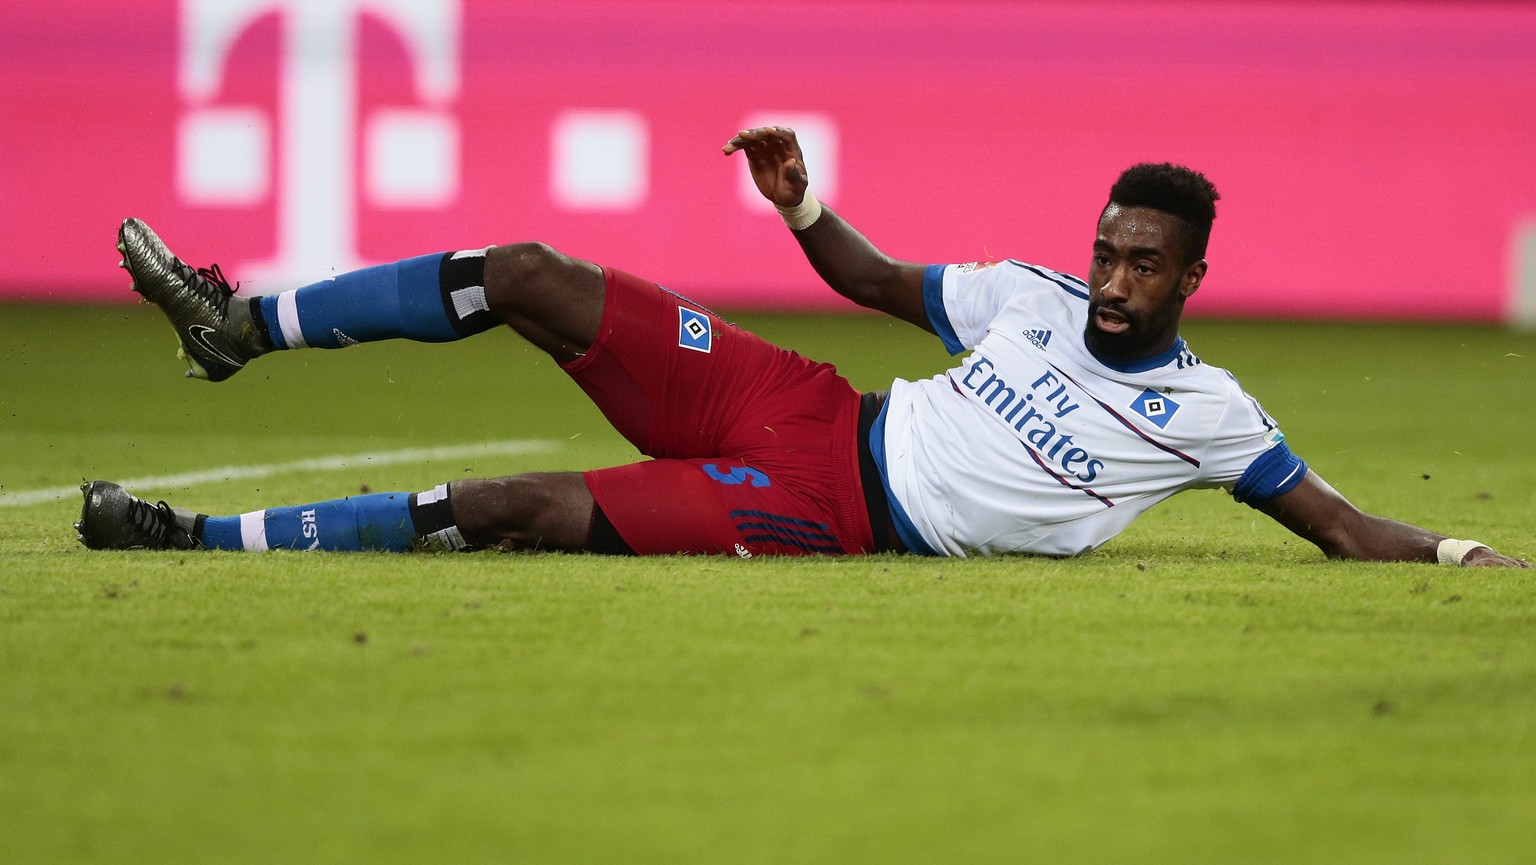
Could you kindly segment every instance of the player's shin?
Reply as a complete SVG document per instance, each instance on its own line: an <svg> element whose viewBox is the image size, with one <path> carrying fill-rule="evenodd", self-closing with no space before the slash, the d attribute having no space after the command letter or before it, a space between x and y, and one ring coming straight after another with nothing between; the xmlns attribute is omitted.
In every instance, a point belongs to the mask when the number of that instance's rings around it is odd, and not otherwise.
<svg viewBox="0 0 1536 865"><path fill-rule="evenodd" d="M251 308L258 328L274 348L340 348L381 339L404 338L426 342L446 342L481 332L495 324L486 301L484 285L485 249L426 255L349 272L298 289L256 299Z"/></svg>
<svg viewBox="0 0 1536 865"><path fill-rule="evenodd" d="M232 516L204 518L196 531L202 547L212 549L258 551L272 549L404 552L418 548L456 550L467 548L448 508L446 484L421 493L379 493L302 505L273 508Z"/></svg>

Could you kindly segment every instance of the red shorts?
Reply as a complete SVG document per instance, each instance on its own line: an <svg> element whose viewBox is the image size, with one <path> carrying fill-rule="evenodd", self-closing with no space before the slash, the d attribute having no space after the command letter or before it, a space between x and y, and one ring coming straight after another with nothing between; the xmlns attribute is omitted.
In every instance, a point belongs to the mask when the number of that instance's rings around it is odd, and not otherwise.
<svg viewBox="0 0 1536 865"><path fill-rule="evenodd" d="M598 505L630 548L641 555L674 553L760 555L852 554L875 549L860 483L857 443L859 393L828 364L817 363L767 342L671 292L622 272L605 268L605 308L596 341L585 355L563 367L621 434L653 460L584 473L584 479Z"/></svg>

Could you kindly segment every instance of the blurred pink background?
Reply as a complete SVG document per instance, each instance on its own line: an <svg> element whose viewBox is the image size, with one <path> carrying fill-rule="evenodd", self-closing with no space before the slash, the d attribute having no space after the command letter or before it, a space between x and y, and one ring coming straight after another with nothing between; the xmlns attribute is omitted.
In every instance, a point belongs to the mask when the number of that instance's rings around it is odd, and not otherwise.
<svg viewBox="0 0 1536 865"><path fill-rule="evenodd" d="M250 291L273 292L372 261L529 239L646 276L706 303L737 307L844 307L817 279L776 217L750 188L743 162L718 150L738 127L775 122L801 130L817 194L892 256L933 263L1014 257L1081 274L1098 212L1117 173L1133 161L1177 161L1206 172L1222 191L1205 289L1191 305L1193 314L1498 321L1514 315L1526 248L1536 249L1536 7L1515 3L1330 2L1276 3L759 2L498 2L494 0L74 0L66 5L0 0L0 226L0 297L53 301L130 299L111 244L122 216L144 217L194 266L217 261Z"/></svg>

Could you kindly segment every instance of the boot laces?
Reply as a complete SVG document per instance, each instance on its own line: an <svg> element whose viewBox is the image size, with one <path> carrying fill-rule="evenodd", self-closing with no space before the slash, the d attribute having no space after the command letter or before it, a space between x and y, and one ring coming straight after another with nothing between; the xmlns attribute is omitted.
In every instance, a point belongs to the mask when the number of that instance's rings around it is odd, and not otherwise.
<svg viewBox="0 0 1536 865"><path fill-rule="evenodd" d="M171 545L167 540L172 529L179 529L172 508L163 499L155 504L133 497L130 506L129 518L133 522L135 530L147 541L157 548L164 548Z"/></svg>
<svg viewBox="0 0 1536 865"><path fill-rule="evenodd" d="M239 284L232 288L219 265L215 263L208 267L195 269L177 259L176 263L179 274L187 285L202 298L216 307L221 315L227 315L230 301Z"/></svg>

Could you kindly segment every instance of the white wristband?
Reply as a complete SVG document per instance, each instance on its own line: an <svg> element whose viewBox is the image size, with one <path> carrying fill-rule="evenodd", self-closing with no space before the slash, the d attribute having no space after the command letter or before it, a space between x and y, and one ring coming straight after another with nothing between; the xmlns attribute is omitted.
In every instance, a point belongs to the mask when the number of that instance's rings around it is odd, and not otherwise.
<svg viewBox="0 0 1536 865"><path fill-rule="evenodd" d="M821 204L811 192L807 189L800 204L790 207L774 205L787 226L792 230L801 230L810 226L821 216L823 208Z"/></svg>
<svg viewBox="0 0 1536 865"><path fill-rule="evenodd" d="M1487 545L1477 541L1446 538L1439 543L1437 549L1437 556L1439 564L1453 566L1462 566L1464 557L1475 548L1486 547Z"/></svg>

